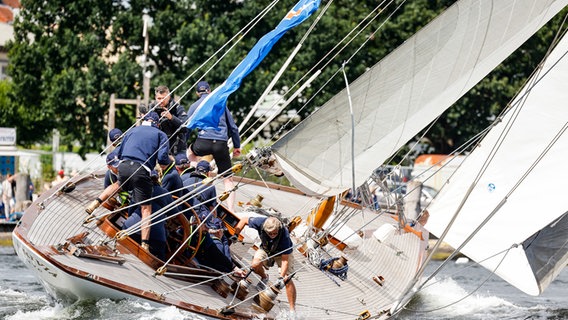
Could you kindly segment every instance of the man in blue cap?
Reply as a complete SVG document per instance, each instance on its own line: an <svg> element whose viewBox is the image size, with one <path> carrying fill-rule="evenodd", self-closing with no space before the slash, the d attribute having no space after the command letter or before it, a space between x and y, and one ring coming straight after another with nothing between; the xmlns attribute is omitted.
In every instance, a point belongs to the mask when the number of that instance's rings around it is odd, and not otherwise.
<svg viewBox="0 0 568 320"><path fill-rule="evenodd" d="M108 136L109 139L113 146L114 147L118 146L121 140L119 139L122 137L123 133L120 129L116 128L115 128L111 130L110 129Z"/></svg>
<svg viewBox="0 0 568 320"><path fill-rule="evenodd" d="M233 157L238 157L241 153L239 131L231 114L226 106L225 111L222 115L219 122L219 127L217 130L213 129L199 130L197 138L190 146L189 159L193 162L197 161L199 157L211 154L218 168L218 173L224 176L225 191L233 190L234 184L231 169L232 165L229 151L228 142L229 138L231 139L234 147L233 152ZM188 117L191 117L197 108L211 92L209 84L205 81L201 81L197 84L196 91L199 98L196 102L191 105L188 111ZM235 195L231 192L227 200L227 206L231 211L234 209Z"/></svg>
<svg viewBox="0 0 568 320"><path fill-rule="evenodd" d="M104 181L104 185L105 189L111 185L118 181L118 168L120 161L117 154L116 149L107 155L106 162L108 170L105 175ZM124 191L120 191L118 194L118 205L122 206L127 204L129 201L129 196L128 192Z"/></svg>
<svg viewBox="0 0 568 320"><path fill-rule="evenodd" d="M171 154L169 157L170 163L165 169L161 171L161 186L172 193L173 196L180 198L184 193L183 188L183 184L180 176L176 168L175 158Z"/></svg>
<svg viewBox="0 0 568 320"><path fill-rule="evenodd" d="M129 130L124 137L122 142L117 149L117 156L120 161L118 169L118 181L114 183L103 191L104 192L86 208L86 212L90 214L101 204L120 189L127 191L132 191L133 203L140 203L142 217L145 222L142 226L141 234L142 246L145 250L149 248L148 242L150 233L148 218L152 212L151 204L147 200L151 198L152 194L153 184L150 175L152 168L154 168L157 162L161 165L163 170L169 163L168 153L169 147L168 139L165 133L158 129L159 116L154 112L150 112L144 116L142 124Z"/></svg>
<svg viewBox="0 0 568 320"><path fill-rule="evenodd" d="M116 151L113 151L108 154L106 158L106 162L108 170L105 175L104 186L105 188L109 186L115 182L118 181L118 166L120 162Z"/></svg>
<svg viewBox="0 0 568 320"><path fill-rule="evenodd" d="M217 204L215 187L211 185L204 185L202 182L208 175L211 169L209 162L202 160L197 163L194 170L187 174L183 175L184 185L190 193L194 195L190 198L189 202L202 221L205 219L204 228L207 232L203 237L203 242L199 251L196 255L196 258L200 264L210 267L223 272L228 272L233 271L236 276L243 276L244 274L236 265L231 256L228 238L225 235L225 227L223 221L217 217L215 208Z"/></svg>
<svg viewBox="0 0 568 320"><path fill-rule="evenodd" d="M157 212L169 206L169 209L159 215L155 216L151 219L152 223L149 236L146 242L142 242L143 246L148 245L150 253L151 253L162 261L166 261L167 245L166 222L165 217L177 214L179 212L177 206L170 206L175 201L169 192L159 184L158 175L156 171L152 169L151 176L153 185L151 206L152 208L152 212ZM129 210L129 217L124 223L122 227L123 230L130 228L138 224L142 218L141 207L137 206ZM132 239L139 243L141 242L141 231L129 235Z"/></svg>
<svg viewBox="0 0 568 320"><path fill-rule="evenodd" d="M183 184L186 189L186 192L194 194L189 200L189 202L199 216L203 218L208 215L211 210L216 206L216 191L214 186L207 186L202 184L202 181L207 177L210 170L210 166L208 162L202 159L197 165L193 171L187 170L181 176Z"/></svg>

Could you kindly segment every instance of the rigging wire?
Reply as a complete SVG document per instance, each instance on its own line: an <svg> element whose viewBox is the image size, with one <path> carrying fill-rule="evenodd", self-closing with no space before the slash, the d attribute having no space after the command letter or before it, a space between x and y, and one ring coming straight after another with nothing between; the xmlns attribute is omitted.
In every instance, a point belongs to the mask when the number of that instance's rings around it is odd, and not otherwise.
<svg viewBox="0 0 568 320"><path fill-rule="evenodd" d="M216 66L225 58L227 54L231 52L236 46L262 19L269 12L273 9L280 0L273 0L258 14L226 42L222 46L191 73L174 88L163 100L171 96L185 83L191 78L209 62L214 58L231 43L234 42L203 74L200 78L195 81L191 87L182 94L178 102L179 103L188 93L192 92L197 83L201 80ZM157 106L161 100L155 105ZM179 131L181 127L177 129Z"/></svg>
<svg viewBox="0 0 568 320"><path fill-rule="evenodd" d="M205 76L245 37L261 20L267 13L271 11L280 0L274 0L269 4L258 14L234 35L204 62L198 67L187 77L178 84L175 88L171 90L169 94L161 100L159 102L166 99L171 96L185 83L191 78L209 62L214 58L232 42L237 39L221 57L208 69L206 71L181 97L178 102L179 103L188 93L192 91L196 84ZM66 187L69 183L73 183L82 179L92 174L94 170L89 173L72 177L65 183L61 185L58 191L60 191ZM86 168L89 168L98 158L94 158L84 165L78 172L84 172ZM112 144L108 144L99 154L100 157L111 148ZM136 120L128 129L124 131L120 138L122 138L128 131L136 126L137 122ZM153 111L159 103L158 103L147 112ZM55 194L44 200L49 200ZM175 103L170 109L176 106ZM176 132L176 133L180 131L181 127ZM100 169L105 168L102 165Z"/></svg>
<svg viewBox="0 0 568 320"><path fill-rule="evenodd" d="M346 86L346 92L348 100L349 105L349 109L351 121L351 128L352 132L351 139L351 155L352 165L351 169L352 177L352 192L354 196L356 192L355 181L355 123L353 111L353 106L351 98L349 83L345 69L346 62L343 62L341 70L342 70Z"/></svg>
<svg viewBox="0 0 568 320"><path fill-rule="evenodd" d="M504 254L506 256L510 251L510 250L519 246L519 244L514 244L509 247L500 251L490 255L483 259L478 261L477 260L475 264L471 264L460 269L455 271L455 272L447 274L446 276L450 278L454 275L463 273L465 270L476 267L477 265L490 260L498 256L500 256ZM441 281L432 281L425 285L420 289L415 292L419 292L430 287L431 287L440 282ZM501 258L501 262L497 264L502 263L503 259L504 258ZM493 272L498 271L496 267Z"/></svg>
<svg viewBox="0 0 568 320"><path fill-rule="evenodd" d="M282 101L283 97L287 95L310 75L312 78L314 74L319 73L325 68L352 42L367 28L369 27L371 23L379 17L383 10L379 8L388 0L383 0L345 36L329 51L307 72L283 94L282 98L275 102L270 109L271 110L279 103ZM338 69L303 106L298 110L300 111L304 109L314 97L318 95L327 85L340 71ZM394 12L387 17L387 19L380 26L377 30L372 33L373 35L384 26L385 22L390 20ZM389 7L395 0L390 0L385 8ZM254 126L259 121L259 117L250 127ZM291 119L286 123L283 127L290 123ZM360 28L362 28L353 35L352 34ZM376 12L373 17L371 17L375 11ZM342 42L345 45L341 46ZM332 55L336 50L338 51ZM302 91L299 89L296 91ZM277 135L273 135L274 138ZM299 92L296 93L298 96Z"/></svg>
<svg viewBox="0 0 568 320"><path fill-rule="evenodd" d="M276 75L260 97L257 102L249 112L239 127L239 131L241 131L247 122L258 108L261 103L272 89L280 77L296 55L299 51L308 37L311 33L324 14L330 6L334 0L330 0L314 21L310 26L297 45ZM244 134L247 132L245 131L240 134Z"/></svg>
<svg viewBox="0 0 568 320"><path fill-rule="evenodd" d="M542 158L550 149L553 143L559 139L560 135L564 133L568 125L568 122L559 132L536 160L519 180L511 190L485 219L456 250L456 253L463 248L473 237L497 212L504 204L512 193L527 176ZM494 157L500 143L493 147L493 148L485 163L472 183L466 193L453 216L439 238L434 247L433 252L439 246L449 231L454 222L457 218L462 209L473 190L474 186L476 185ZM502 142L506 132L509 132L511 124L517 116L513 115L508 124L501 134L501 138L497 140ZM421 274L431 258L432 254L430 254L417 273L414 282L418 281L417 276ZM448 260L445 260L437 269L419 288L427 282L444 267ZM540 70L551 51L550 48L545 57L539 66ZM515 109L519 110L527 99L518 99L517 101L522 105ZM535 79L535 82L531 87L537 84L542 78ZM396 305L393 310L399 310L400 305ZM526 90L525 96L526 95L530 94L531 90ZM494 122L494 126L497 122L497 120L501 121L502 117L500 117ZM405 291L409 292L411 289L410 287ZM455 253L450 257L450 258L455 255Z"/></svg>
<svg viewBox="0 0 568 320"><path fill-rule="evenodd" d="M493 210L463 242L449 258L455 256L455 252L459 252L499 210L504 204L512 193L516 190L529 174L543 158L554 144L568 128L568 123L565 123L553 139L549 143L537 158L519 179L501 201ZM453 216L437 242L435 248L441 243L450 229L473 190L473 188L478 182L483 174L487 169L493 158L494 158L500 144L499 142L491 151L486 161L469 188ZM518 99L519 107L514 109L515 114L511 118L504 129L498 141L502 142L506 133L508 133L518 113L526 101L526 97L531 91L530 89L540 82L559 61L558 59L553 65L550 70L546 72L540 77L534 77L534 81L526 92L526 94ZM436 270L419 288L419 289L441 270L448 260L446 260ZM550 49L538 68L541 72L545 61L551 51ZM564 58L567 53L564 53L560 59ZM501 117L497 120L501 121ZM422 266L422 271L425 266ZM429 261L430 255L427 259Z"/></svg>

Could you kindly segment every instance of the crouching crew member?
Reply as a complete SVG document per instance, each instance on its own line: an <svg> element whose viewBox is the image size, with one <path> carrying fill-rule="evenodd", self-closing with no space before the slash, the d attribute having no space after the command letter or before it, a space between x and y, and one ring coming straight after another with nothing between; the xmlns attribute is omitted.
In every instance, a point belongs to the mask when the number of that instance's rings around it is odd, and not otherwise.
<svg viewBox="0 0 568 320"><path fill-rule="evenodd" d="M290 235L287 229L280 220L274 217L243 217L235 228L235 234L232 238L234 239L241 232L245 225L258 231L261 241L260 247L255 253L250 267L262 278L259 284L259 289L264 289L268 282L268 276L265 271L274 265L274 261L280 268L280 277L284 279L294 272L293 245ZM286 284L286 292L289 303L290 311L295 311L296 293L296 288L291 278Z"/></svg>

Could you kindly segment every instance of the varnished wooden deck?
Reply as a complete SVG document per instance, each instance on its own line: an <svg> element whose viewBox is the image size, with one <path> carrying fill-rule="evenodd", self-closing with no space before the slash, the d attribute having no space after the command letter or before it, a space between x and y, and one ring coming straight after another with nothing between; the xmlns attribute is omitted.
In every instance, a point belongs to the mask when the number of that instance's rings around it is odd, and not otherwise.
<svg viewBox="0 0 568 320"><path fill-rule="evenodd" d="M258 309L253 306L251 297L258 293L254 287L258 279L252 274L250 292L243 303L230 294L225 299L208 285L200 285L163 276L154 276L155 271L142 263L133 255L122 249L120 256L126 260L124 264L100 261L57 252L52 247L65 243L66 239L85 231L89 231L88 240L95 244L109 239L94 223L83 224L86 215L84 208L88 202L96 197L102 189L102 181L98 179L88 179L70 193L60 193L48 199L47 195L34 204L31 214L26 213L17 233L36 252L70 274L91 283L116 290L116 297L136 297L178 307L213 317L224 317L218 311L230 305L235 305L238 312L231 317L237 318L258 315ZM426 253L427 235L423 229L425 242L413 233L396 232L382 244L371 234L383 224L398 225L390 214L378 215L374 212L364 211L357 214L346 226L358 232L363 236L359 245L340 251L330 244L326 245L321 252L323 258L344 256L348 260L349 268L347 280L343 281L336 277L315 267L297 250L294 254L297 273L294 279L298 292L297 303L297 312L309 319L344 319L355 318L363 312L368 311L373 315L386 312L401 298L413 281L421 260ZM258 194L263 195L265 207L277 208L285 217L304 216L317 204L317 200L302 195L253 185L239 184L237 199L245 203ZM254 252L250 239L245 238L246 244L233 244L232 253L245 265L249 264ZM287 295L282 291L268 317L275 317L288 311ZM87 288L69 288L70 294L84 299L91 294ZM269 272L271 279L278 279L277 268L273 267ZM299 248L304 242L302 234L294 234ZM384 277L384 283L378 284L373 278ZM107 210L101 208L94 212L100 214ZM229 277L223 277L229 283L233 282ZM249 214L245 211L237 214L244 215Z"/></svg>

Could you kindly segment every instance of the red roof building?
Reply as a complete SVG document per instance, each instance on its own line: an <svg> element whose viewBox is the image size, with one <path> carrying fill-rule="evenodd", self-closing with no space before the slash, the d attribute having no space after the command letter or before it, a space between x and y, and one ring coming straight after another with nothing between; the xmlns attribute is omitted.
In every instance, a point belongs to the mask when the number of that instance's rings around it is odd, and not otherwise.
<svg viewBox="0 0 568 320"><path fill-rule="evenodd" d="M0 0L0 80L7 77L8 56L4 44L13 38L13 29L12 24L15 16L21 8L20 0Z"/></svg>
<svg viewBox="0 0 568 320"><path fill-rule="evenodd" d="M0 23L11 23L13 20L14 16L11 8L6 6L0 6Z"/></svg>

